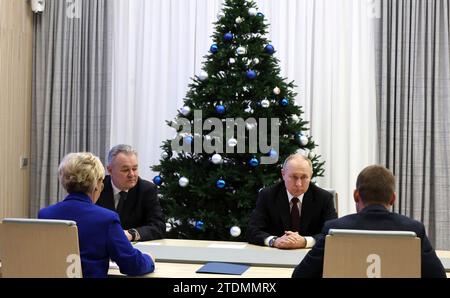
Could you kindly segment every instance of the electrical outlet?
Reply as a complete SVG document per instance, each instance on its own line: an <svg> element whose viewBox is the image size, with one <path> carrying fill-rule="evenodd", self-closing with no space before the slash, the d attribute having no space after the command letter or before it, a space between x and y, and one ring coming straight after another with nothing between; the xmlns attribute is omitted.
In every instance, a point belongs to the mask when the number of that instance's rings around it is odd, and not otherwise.
<svg viewBox="0 0 450 298"><path fill-rule="evenodd" d="M28 164L29 160L27 156L21 156L20 159L20 168L23 169L28 167Z"/></svg>

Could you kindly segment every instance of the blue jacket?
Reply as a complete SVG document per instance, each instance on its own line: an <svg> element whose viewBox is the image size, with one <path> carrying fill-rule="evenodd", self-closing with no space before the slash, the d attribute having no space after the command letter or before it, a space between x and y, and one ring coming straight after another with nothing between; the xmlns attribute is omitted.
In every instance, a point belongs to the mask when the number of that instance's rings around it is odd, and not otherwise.
<svg viewBox="0 0 450 298"><path fill-rule="evenodd" d="M421 239L421 276L424 278L445 278L446 276L444 268L427 238L424 225L417 221L402 215L391 212L381 205L369 205L358 213L345 216L338 219L327 221L324 226L321 238L308 253L298 266L294 270L292 277L322 277L324 256L325 238L330 228L339 229L383 230L412 231Z"/></svg>
<svg viewBox="0 0 450 298"><path fill-rule="evenodd" d="M110 259L117 263L121 273L129 275L142 275L154 271L154 264L151 258L147 255L143 254L132 246L125 235L118 217L117 213L93 204L90 198L86 194L78 193L71 193L63 201L51 206L44 208L39 211L38 218L45 219L52 219L71 220L77 223L83 277L107 277Z"/></svg>

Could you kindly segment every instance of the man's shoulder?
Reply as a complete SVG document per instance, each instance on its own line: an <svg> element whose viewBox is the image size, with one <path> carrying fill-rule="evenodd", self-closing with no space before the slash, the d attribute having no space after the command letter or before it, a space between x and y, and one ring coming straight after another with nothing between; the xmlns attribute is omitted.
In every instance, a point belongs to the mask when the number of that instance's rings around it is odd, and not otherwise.
<svg viewBox="0 0 450 298"><path fill-rule="evenodd" d="M147 180L143 179L140 177L139 176L138 181L136 187L141 188L139 189L146 190L150 189L152 190L156 190L157 188L155 184Z"/></svg>
<svg viewBox="0 0 450 298"><path fill-rule="evenodd" d="M267 195L272 196L272 195L280 192L281 191L286 191L285 188L283 181L281 181L273 185L266 187L265 187L260 190L260 194L263 195Z"/></svg>
<svg viewBox="0 0 450 298"><path fill-rule="evenodd" d="M144 198L151 198L156 197L155 194L157 193L157 189L156 185L151 182L146 180L139 177L136 186L129 190L129 196L143 199Z"/></svg>
<svg viewBox="0 0 450 298"><path fill-rule="evenodd" d="M332 198L333 196L331 192L318 186L313 183L311 183L309 187L307 192L311 193L314 197L325 198Z"/></svg>
<svg viewBox="0 0 450 298"><path fill-rule="evenodd" d="M352 228L352 224L356 222L359 215L357 213L354 213L330 220L326 222L326 226L329 228L341 228L350 229Z"/></svg>
<svg viewBox="0 0 450 298"><path fill-rule="evenodd" d="M394 218L395 218L395 220L402 224L410 226L412 228L416 228L414 229L419 230L424 229L424 225L423 223L419 221L404 215L393 212L390 212L389 215Z"/></svg>

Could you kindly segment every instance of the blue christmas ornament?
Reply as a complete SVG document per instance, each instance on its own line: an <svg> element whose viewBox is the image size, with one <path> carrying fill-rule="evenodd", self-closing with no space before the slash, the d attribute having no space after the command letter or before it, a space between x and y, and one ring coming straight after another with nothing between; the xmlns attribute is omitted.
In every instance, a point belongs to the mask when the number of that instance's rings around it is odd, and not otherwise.
<svg viewBox="0 0 450 298"><path fill-rule="evenodd" d="M248 70L246 75L248 79L252 80L256 79L257 76L256 72L252 70Z"/></svg>
<svg viewBox="0 0 450 298"><path fill-rule="evenodd" d="M260 17L264 18L264 14L260 12L259 13L258 11L257 16Z"/></svg>
<svg viewBox="0 0 450 298"><path fill-rule="evenodd" d="M196 221L195 224L195 229L198 230L203 230L204 226L204 222L202 221Z"/></svg>
<svg viewBox="0 0 450 298"><path fill-rule="evenodd" d="M158 175L153 178L153 182L155 185L159 185L158 186L162 184L163 180L161 176Z"/></svg>
<svg viewBox="0 0 450 298"><path fill-rule="evenodd" d="M269 44L267 46L266 44L265 51L265 52L271 55L274 54L275 50L273 46Z"/></svg>
<svg viewBox="0 0 450 298"><path fill-rule="evenodd" d="M224 35L224 40L227 41L231 41L234 37L232 33L229 32Z"/></svg>
<svg viewBox="0 0 450 298"><path fill-rule="evenodd" d="M253 167L257 167L259 164L259 162L257 158L253 157L249 162L249 165Z"/></svg>
<svg viewBox="0 0 450 298"><path fill-rule="evenodd" d="M271 149L268 154L271 158L277 158L278 156L278 152L276 150L272 149Z"/></svg>
<svg viewBox="0 0 450 298"><path fill-rule="evenodd" d="M222 105L219 105L215 106L215 109L216 113L221 115L225 113L225 107Z"/></svg>
<svg viewBox="0 0 450 298"><path fill-rule="evenodd" d="M285 107L289 105L289 100L286 98L282 98L284 99L280 100L279 104L283 107Z"/></svg>
<svg viewBox="0 0 450 298"><path fill-rule="evenodd" d="M194 140L192 136L187 136L185 137L184 138L184 142L189 145L190 145L192 144Z"/></svg>
<svg viewBox="0 0 450 298"><path fill-rule="evenodd" d="M223 179L219 179L216 183L216 186L220 189L221 189L225 188L226 184L226 183Z"/></svg>
<svg viewBox="0 0 450 298"><path fill-rule="evenodd" d="M210 52L214 54L218 52L218 48L217 44L213 44L212 46L211 44L210 51Z"/></svg>

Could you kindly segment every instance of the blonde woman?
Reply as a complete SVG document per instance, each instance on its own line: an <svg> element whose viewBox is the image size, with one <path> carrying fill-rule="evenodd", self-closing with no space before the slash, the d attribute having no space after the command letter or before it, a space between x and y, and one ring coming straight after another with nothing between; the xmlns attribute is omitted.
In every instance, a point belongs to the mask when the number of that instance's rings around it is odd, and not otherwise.
<svg viewBox="0 0 450 298"><path fill-rule="evenodd" d="M49 207L40 210L38 217L44 219L53 219L72 220L76 222L78 227L80 251L83 277L107 277L110 259L116 262L120 269L121 273L129 275L142 275L154 271L154 262L151 256L144 254L133 248L124 233L117 213L95 205L103 188L103 180L105 176L105 170L99 159L91 153L71 153L65 156L59 166L59 181L68 194L63 201Z"/></svg>

